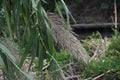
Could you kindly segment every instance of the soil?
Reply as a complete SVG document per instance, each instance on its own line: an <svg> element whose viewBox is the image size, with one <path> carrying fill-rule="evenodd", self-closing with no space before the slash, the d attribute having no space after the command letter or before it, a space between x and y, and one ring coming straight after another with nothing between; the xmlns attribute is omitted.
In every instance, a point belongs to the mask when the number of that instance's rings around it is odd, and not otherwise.
<svg viewBox="0 0 120 80"><path fill-rule="evenodd" d="M100 23L113 22L112 18L111 17L115 18L114 17L114 5L109 4L107 0L90 0L92 1L88 0L84 0L84 2L80 5L81 4L76 4L75 0L70 0L72 1L67 1L67 4L73 16L77 22L78 23ZM103 5L104 3L108 3L108 8L102 7L102 3ZM120 12L118 9L118 16L120 16L119 14ZM73 21L70 22L73 23ZM119 19L118 20L119 22Z"/></svg>
<svg viewBox="0 0 120 80"><path fill-rule="evenodd" d="M66 0L66 4L67 4L70 11L75 20L76 20L77 24L81 24L85 23L83 24L98 23L113 23L114 19L114 7L113 3L109 3L109 1L107 0L83 0L84 2L80 5L81 4L76 4L75 0L68 1ZM110 27L109 29L107 28L96 28L92 29L76 29L73 31L79 35L78 37L81 39L84 39L92 34L98 31L100 32L104 39L105 36L110 37L113 35L113 31ZM118 11L117 9L118 19L118 24L120 21L120 9L119 11L120 6L119 3L117 7ZM106 4L103 8L102 5L103 4L106 3L108 4L108 8L104 8L106 7ZM71 24L75 24L72 19L71 20Z"/></svg>

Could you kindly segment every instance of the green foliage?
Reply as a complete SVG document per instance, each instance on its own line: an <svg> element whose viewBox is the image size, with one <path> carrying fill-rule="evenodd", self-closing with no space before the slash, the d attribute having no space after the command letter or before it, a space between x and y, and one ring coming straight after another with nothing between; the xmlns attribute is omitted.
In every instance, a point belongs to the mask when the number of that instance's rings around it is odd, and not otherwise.
<svg viewBox="0 0 120 80"><path fill-rule="evenodd" d="M56 4L57 7L58 7L60 11L64 10L63 3L62 5L61 1L57 1ZM55 10L57 13L57 9L56 7Z"/></svg>
<svg viewBox="0 0 120 80"><path fill-rule="evenodd" d="M56 52L54 45L53 36L52 38L49 21L47 19L47 14L44 8L44 4L49 4L46 6L49 6L50 10L48 9L49 11L53 11L55 8L55 4L56 4L58 12L62 17L61 10L62 9L64 9L68 17L67 18L67 24L69 24L69 15L70 13L68 9L63 1L56 3L53 3L54 0L53 1L49 0L23 0L9 0L12 2L8 3L10 2L8 0L4 0L1 4L2 4L0 11L0 36L6 38L10 41L17 44L18 48L17 52L20 57L21 58L17 61L14 56L12 51L5 45L0 41L0 67L3 71L6 80L18 80L18 76L21 75L29 80L31 80L29 76L21 70L21 68L23 64L28 57L30 57L29 59L30 63L29 68L31 67L32 63L35 63L35 71L39 73L45 68L48 77L48 73L46 67L46 65L48 69L49 65L53 70L54 72L54 64L55 63L58 69L61 70L61 64L63 67L65 63L66 64L70 57L69 53L63 52ZM112 38L107 52L113 55L108 54L106 57L102 58L98 62L94 61L87 65L87 66L84 72L85 76L85 77L89 77L93 75L98 75L102 73L107 73L108 70L111 70L111 72L115 72L116 74L120 75L120 57L118 56L120 51L120 45L119 47L120 41L120 36L118 35L117 35ZM83 45L88 49L89 52L91 50L88 48L93 48L96 47L96 44L101 44L99 39L97 39L99 34L97 33L90 37L87 41L86 39L87 44ZM83 4L84 0L76 0L76 3L81 4ZM104 4L102 4L101 7L105 9L110 5ZM92 46L88 47L88 44ZM21 80L25 80L27 79L23 79ZM10 4L11 4L12 5L7 5ZM53 64L53 66L50 65ZM7 44L10 45L12 44Z"/></svg>
<svg viewBox="0 0 120 80"><path fill-rule="evenodd" d="M2 69L4 74L6 74L4 76L6 80L11 80L12 79L16 80L18 76L19 77L21 76L19 75L24 76L23 79L32 80L30 76L27 75L29 74L27 74L20 69L17 64L17 62L14 56L16 55L13 55L13 50L10 46L9 48L9 45L6 45L4 44L8 42L4 42L0 40L0 63L1 69ZM13 75L14 74L16 75Z"/></svg>
<svg viewBox="0 0 120 80"><path fill-rule="evenodd" d="M113 79L117 80L120 79L120 75L119 77L120 71L120 62L119 64L120 60L120 45L119 47L120 41L120 33L118 31L114 30L115 35L113 35L113 36L110 40L106 45L107 45L106 52L107 56L106 54L103 58L102 56L99 60L94 60L87 64L84 71L83 76L85 78L89 79L93 79L93 78L98 76L102 74L103 74L102 78L101 76L100 79L105 80L109 80L111 78L113 80ZM86 40L85 41L87 44L84 43L85 47L89 50L87 51L90 51L89 47L92 48L90 47L96 44L97 44L97 46L101 45L101 40L99 38L100 34L99 36L99 33L97 33L92 36L89 36L92 38L89 38ZM89 44L88 46L86 45Z"/></svg>
<svg viewBox="0 0 120 80"><path fill-rule="evenodd" d="M62 61L67 60L71 57L70 56L68 53L64 52L59 52L61 53L56 53L54 56L57 61Z"/></svg>
<svg viewBox="0 0 120 80"><path fill-rule="evenodd" d="M120 72L120 62L119 64L120 60L120 56L109 56L101 58L99 61L93 61L88 64L84 72L84 77L88 77L87 78L92 76L96 76L102 74L103 73L108 75L104 75L104 78L107 79L112 76L110 73L113 73L118 75ZM120 76L116 76L115 79L119 79L118 78L120 79Z"/></svg>
<svg viewBox="0 0 120 80"><path fill-rule="evenodd" d="M114 35L109 43L107 51L109 55L110 54L114 56L117 55L119 56L120 54L120 45L119 47L120 43L120 33L116 31L115 30L115 35Z"/></svg>
<svg viewBox="0 0 120 80"><path fill-rule="evenodd" d="M102 3L100 8L103 9L107 9L111 6L110 5L106 3Z"/></svg>
<svg viewBox="0 0 120 80"><path fill-rule="evenodd" d="M95 32L93 33L92 34L92 35L87 37L83 42L83 45L88 52L90 56L92 56L94 52L92 51L95 51L97 46L101 46L101 42L100 33L99 32Z"/></svg>
<svg viewBox="0 0 120 80"><path fill-rule="evenodd" d="M44 63L44 60L47 60L47 63L53 64L54 63L50 63L51 59L59 66L59 65L56 61L53 56L55 54L56 59L61 60L68 58L68 56L67 54L63 54L61 55L57 54L55 49L54 47L54 43L53 38L51 34L50 25L48 20L47 19L47 14L44 8L45 6L42 4L49 4L46 6L49 6L48 8L51 8L50 12L51 11L55 8L55 3L53 3L54 0L53 1L48 0L48 2L46 2L46 0L16 0L18 1L12 0L5 0L1 3L2 5L0 11L0 36L5 38L12 42L17 44L18 48L18 50L17 52L20 58L20 59L15 62L14 56L13 52L9 51L8 48L4 47L5 46L0 43L0 67L2 67L4 74L4 75L6 78L6 80L17 80L18 76L22 74L23 77L27 77L27 79L31 80L28 76L28 75L24 73L21 69L22 66L25 61L28 57L30 57L29 61L30 61L29 69L31 66L34 62L38 65L35 66L38 72L43 71L41 70L45 67ZM60 7L62 3L66 9L66 6L64 2L64 1L61 0L61 2ZM10 68L8 69L4 69L5 67ZM37 57L37 61L35 62L35 61ZM17 77L17 73L18 71L18 75ZM12 44L7 44L10 45ZM7 59L7 64L6 62ZM14 75L13 73L14 70ZM23 80L25 79L20 79ZM50 6L48 5L50 4ZM63 56L65 57L62 57ZM61 58L58 58L59 57ZM8 75L9 74L11 75ZM50 3L49 2L50 1Z"/></svg>

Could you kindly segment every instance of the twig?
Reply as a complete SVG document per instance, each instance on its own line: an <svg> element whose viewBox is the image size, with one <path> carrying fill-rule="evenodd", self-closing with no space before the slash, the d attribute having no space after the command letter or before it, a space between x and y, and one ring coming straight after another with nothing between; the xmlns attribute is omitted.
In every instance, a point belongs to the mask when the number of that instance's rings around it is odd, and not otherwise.
<svg viewBox="0 0 120 80"><path fill-rule="evenodd" d="M94 55L90 58L89 62L90 62L94 59L95 61L95 58L99 55L97 53L100 47L101 46L97 46L96 51L95 49Z"/></svg>
<svg viewBox="0 0 120 80"><path fill-rule="evenodd" d="M93 78L92 80L96 80L101 77L105 75L106 74L104 73L101 74ZM108 70L106 73L112 72L111 71L111 70Z"/></svg>
<svg viewBox="0 0 120 80"><path fill-rule="evenodd" d="M115 23L115 20L114 22L113 16L111 16L112 22Z"/></svg>
<svg viewBox="0 0 120 80"><path fill-rule="evenodd" d="M74 75L72 76L66 77L66 80L73 79L73 78L77 78L81 75Z"/></svg>
<svg viewBox="0 0 120 80"><path fill-rule="evenodd" d="M100 57L104 55L103 54L105 55L105 44L104 46L105 40L103 40L101 34L98 32L99 35L101 40L101 45L97 46L95 52L94 50L94 54L89 61L90 62L94 59L95 60ZM101 52L100 50L101 48ZM99 52L101 53L98 53ZM99 57L99 55L100 55L100 56Z"/></svg>
<svg viewBox="0 0 120 80"><path fill-rule="evenodd" d="M72 12L69 13L74 23L77 24L76 20L75 19L71 13Z"/></svg>
<svg viewBox="0 0 120 80"><path fill-rule="evenodd" d="M102 39L102 35L98 32L99 35L101 40L101 45L102 43L101 47L103 51L104 52L99 53L102 54L100 57L104 55L103 54L105 55L105 47L106 49L105 45L105 41L106 40Z"/></svg>

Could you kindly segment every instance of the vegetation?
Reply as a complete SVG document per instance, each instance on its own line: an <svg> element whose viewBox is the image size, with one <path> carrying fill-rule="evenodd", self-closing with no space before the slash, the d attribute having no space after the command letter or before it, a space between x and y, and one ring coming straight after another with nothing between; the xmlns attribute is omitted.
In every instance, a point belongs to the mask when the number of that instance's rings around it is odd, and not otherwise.
<svg viewBox="0 0 120 80"><path fill-rule="evenodd" d="M119 35L120 33L115 30L115 35L110 39L112 40L107 41L106 45L105 43L106 46L105 53L102 53L101 51L101 54L98 50L99 59L97 55L96 58L98 59L94 60L93 60L88 64L87 65L84 71L83 76L83 77L91 80L92 79L99 80L97 79L104 80L112 80L110 79L119 80L120 78L120 65L119 63L120 59L119 48L120 50L119 46L115 46L119 44ZM94 51L97 51L93 48L96 48L96 45L99 46L101 45L101 40L98 36L100 35L92 35L91 37L93 38L89 38L89 41L87 38L86 42L89 42L86 44L90 43L88 44L92 44L92 45L88 45L86 46L91 47L87 49L89 50L88 51L92 53L93 53L92 51L96 52ZM103 54L104 54L104 56L99 56ZM100 50L103 48L98 49ZM94 55L96 53L92 54ZM95 43L97 42L98 44ZM91 42L92 40L92 43ZM118 44L115 44L116 43Z"/></svg>
<svg viewBox="0 0 120 80"><path fill-rule="evenodd" d="M98 32L94 33L91 37L90 35L87 39L81 41L82 45L71 32L69 17L69 14L71 14L68 9L63 0L56 0L58 1L53 0L52 1L48 0L1 0L0 3L0 73L0 80L2 80L1 77L2 76L4 80L66 80L73 79L80 80L78 79L95 80L119 80L120 78L120 45L119 47L120 41L120 33L116 31L114 31L115 35L111 38L106 41L106 40L102 38L100 33ZM63 31L65 33L59 34L59 36L54 36L56 35L52 30L51 28L55 28L54 31L58 32L61 25L57 24L53 19L54 26L51 22L49 18L49 13L46 11L54 12L54 11L58 12L61 18L59 23L63 20L65 24L64 23L63 27L67 30ZM58 49L57 51L58 46L58 44L56 49L56 45L55 40L56 38L61 40L60 45L59 43L60 46L65 45L68 45L67 47L65 46L64 50ZM101 5L101 9L107 9L111 6L109 5L111 4L103 2ZM74 40L71 44L71 45L68 44L68 38L67 40L66 36L69 36L72 35L70 38L71 41ZM76 3L82 5L84 2L84 0L75 0ZM65 20L62 14L64 12L63 11L64 11L67 16ZM67 41L65 44L63 42L65 38ZM58 18L54 20L58 20L60 18ZM80 44L76 44L77 41ZM71 46L69 51L69 48L68 46L70 46ZM70 53L74 53L72 55L72 57ZM76 57L80 58L82 59L77 59ZM77 53L79 55L74 55ZM51 2L55 1L55 3ZM84 48L82 46L83 44ZM64 26L65 25L68 27Z"/></svg>
<svg viewBox="0 0 120 80"><path fill-rule="evenodd" d="M32 72L34 71L30 71L30 68L36 57L38 58L38 65L36 66L37 70L42 71L43 65L43 60L46 59L48 60L46 61L50 61L52 55L55 54L56 50L55 52L54 46L53 39L51 34L49 25L47 19L44 17L46 17L46 13L44 9L41 5L41 1L25 0L26 1L21 0L17 1L12 0L6 1L8 0L3 0L1 4L1 19L0 17L1 23L1 33L1 39L3 36L3 40L2 38L0 44L1 55L0 60L1 58L1 69L3 70L4 78L7 80L18 80L19 76L20 78L20 80L28 79L33 79L20 69L23 68L24 68L26 63L25 62L28 56L29 57L30 57L28 64L30 65L25 69L22 70L26 70L28 69L29 71L26 72ZM15 57L16 54L18 58L19 56L19 59L16 59L16 55ZM17 53L14 55L13 52ZM16 46L11 44L16 44ZM24 75L22 78L22 79L21 78L22 75ZM14 74L13 72L14 70Z"/></svg>

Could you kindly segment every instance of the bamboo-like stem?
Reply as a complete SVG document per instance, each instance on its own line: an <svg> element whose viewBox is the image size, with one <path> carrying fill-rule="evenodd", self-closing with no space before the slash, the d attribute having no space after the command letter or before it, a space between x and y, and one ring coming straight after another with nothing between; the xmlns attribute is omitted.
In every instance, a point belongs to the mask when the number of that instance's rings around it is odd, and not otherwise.
<svg viewBox="0 0 120 80"><path fill-rule="evenodd" d="M115 24L114 22L115 25L116 30L117 28L117 7L116 0L114 0L114 6L115 18Z"/></svg>

